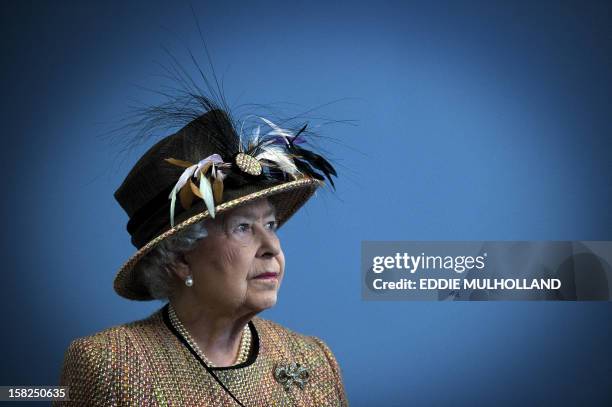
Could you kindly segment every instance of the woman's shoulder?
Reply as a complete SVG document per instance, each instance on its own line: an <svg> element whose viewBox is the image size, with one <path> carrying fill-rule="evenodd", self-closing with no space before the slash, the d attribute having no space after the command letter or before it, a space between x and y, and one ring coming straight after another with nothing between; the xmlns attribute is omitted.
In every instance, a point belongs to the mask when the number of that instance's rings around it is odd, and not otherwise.
<svg viewBox="0 0 612 407"><path fill-rule="evenodd" d="M118 401L126 391L121 385L123 377L135 386L145 386L146 379L142 376L151 371L149 364L151 355L148 347L163 348L165 337L161 330L163 323L161 312L157 311L148 317L135 321L114 326L95 333L72 340L65 353L60 380L61 385L70 387L70 398L85 405L118 405Z"/></svg>
<svg viewBox="0 0 612 407"><path fill-rule="evenodd" d="M163 325L163 319L160 309L146 318L116 325L83 337L79 337L71 341L67 351L68 354L72 352L99 354L105 352L117 352L127 348L136 341L156 334Z"/></svg>
<svg viewBox="0 0 612 407"><path fill-rule="evenodd" d="M66 375L68 370L79 373L85 370L100 370L114 367L128 360L128 356L138 358L141 353L140 349L144 344L152 342L161 337L159 333L163 323L162 312L158 310L146 318L113 326L87 336L79 337L71 341L65 353L64 358L63 374Z"/></svg>

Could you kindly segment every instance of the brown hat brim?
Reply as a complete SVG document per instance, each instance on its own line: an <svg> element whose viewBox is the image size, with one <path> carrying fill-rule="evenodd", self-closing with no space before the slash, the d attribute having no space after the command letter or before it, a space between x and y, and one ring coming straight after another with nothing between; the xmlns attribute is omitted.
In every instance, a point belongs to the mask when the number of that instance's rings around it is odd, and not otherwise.
<svg viewBox="0 0 612 407"><path fill-rule="evenodd" d="M215 209L216 213L221 213L261 198L270 197L275 205L278 227L282 226L314 193L318 187L325 183L313 178L305 178L273 186L220 204ZM142 283L140 278L135 273L135 266L144 257L159 243L186 228L209 217L208 211L204 210L179 223L148 242L126 261L119 270L114 279L114 290L121 296L128 299L145 301L153 299L147 289Z"/></svg>

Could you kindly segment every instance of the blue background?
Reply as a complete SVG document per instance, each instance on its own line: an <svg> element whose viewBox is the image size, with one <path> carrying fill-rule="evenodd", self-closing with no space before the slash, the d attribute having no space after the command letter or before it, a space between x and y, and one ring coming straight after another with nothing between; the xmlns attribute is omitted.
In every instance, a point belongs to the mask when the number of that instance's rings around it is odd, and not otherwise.
<svg viewBox="0 0 612 407"><path fill-rule="evenodd" d="M316 110L323 117L356 120L356 125L325 126L323 134L339 141L325 144L340 173L336 195L324 190L280 231L288 266L278 305L263 315L300 332L321 337L330 345L341 365L350 402L355 406L454 405L603 405L612 402L612 303L466 303L364 302L360 296L360 241L365 240L612 240L611 102L612 98L612 5L608 2L339 2L260 2L199 2L193 5L231 103L296 103L303 110L346 98ZM137 88L161 86L159 63L169 63L163 45L185 62L185 44L203 57L189 3L129 2L131 3L27 2L2 5L2 123L3 213L2 385L56 384L64 351L71 340L117 324L145 317L162 305L158 302L138 303L121 299L111 290L114 272L133 252L125 227L127 218L111 195L148 144L125 154L103 134L129 109L131 98L147 101L154 96Z"/></svg>

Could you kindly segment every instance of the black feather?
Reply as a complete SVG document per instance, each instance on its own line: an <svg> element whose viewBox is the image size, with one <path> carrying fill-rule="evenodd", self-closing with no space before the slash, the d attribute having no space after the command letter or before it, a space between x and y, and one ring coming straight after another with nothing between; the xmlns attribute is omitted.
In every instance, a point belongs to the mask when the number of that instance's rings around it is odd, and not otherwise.
<svg viewBox="0 0 612 407"><path fill-rule="evenodd" d="M305 159L309 162L316 168L321 170L325 170L336 177L338 175L332 165L324 158L318 154L314 153L310 151L294 145L291 152Z"/></svg>
<svg viewBox="0 0 612 407"><path fill-rule="evenodd" d="M294 162L296 166L301 172L306 174L312 177L322 181L324 180L324 177L315 171L307 162L299 160L300 159L294 159Z"/></svg>

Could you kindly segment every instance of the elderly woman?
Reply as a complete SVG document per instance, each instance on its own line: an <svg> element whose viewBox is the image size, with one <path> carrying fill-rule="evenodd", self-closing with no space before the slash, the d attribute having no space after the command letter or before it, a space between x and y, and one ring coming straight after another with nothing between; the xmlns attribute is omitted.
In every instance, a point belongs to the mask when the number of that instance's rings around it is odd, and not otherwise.
<svg viewBox="0 0 612 407"><path fill-rule="evenodd" d="M60 385L69 386L70 403L91 406L104 405L173 406L343 406L347 404L339 367L330 349L320 339L301 335L272 322L256 317L258 313L275 305L285 270L285 259L276 230L298 210L323 182L325 176L329 181L336 172L323 157L303 147L304 126L298 132L284 129L264 118L261 124L270 130L262 135L260 126L255 127L252 139L246 140L225 112L218 109L211 109L190 122L178 132L159 141L139 160L114 195L130 217L127 228L138 251L120 268L113 287L120 296L135 300L167 299L168 303L146 319L114 327L72 342L66 353Z"/></svg>

